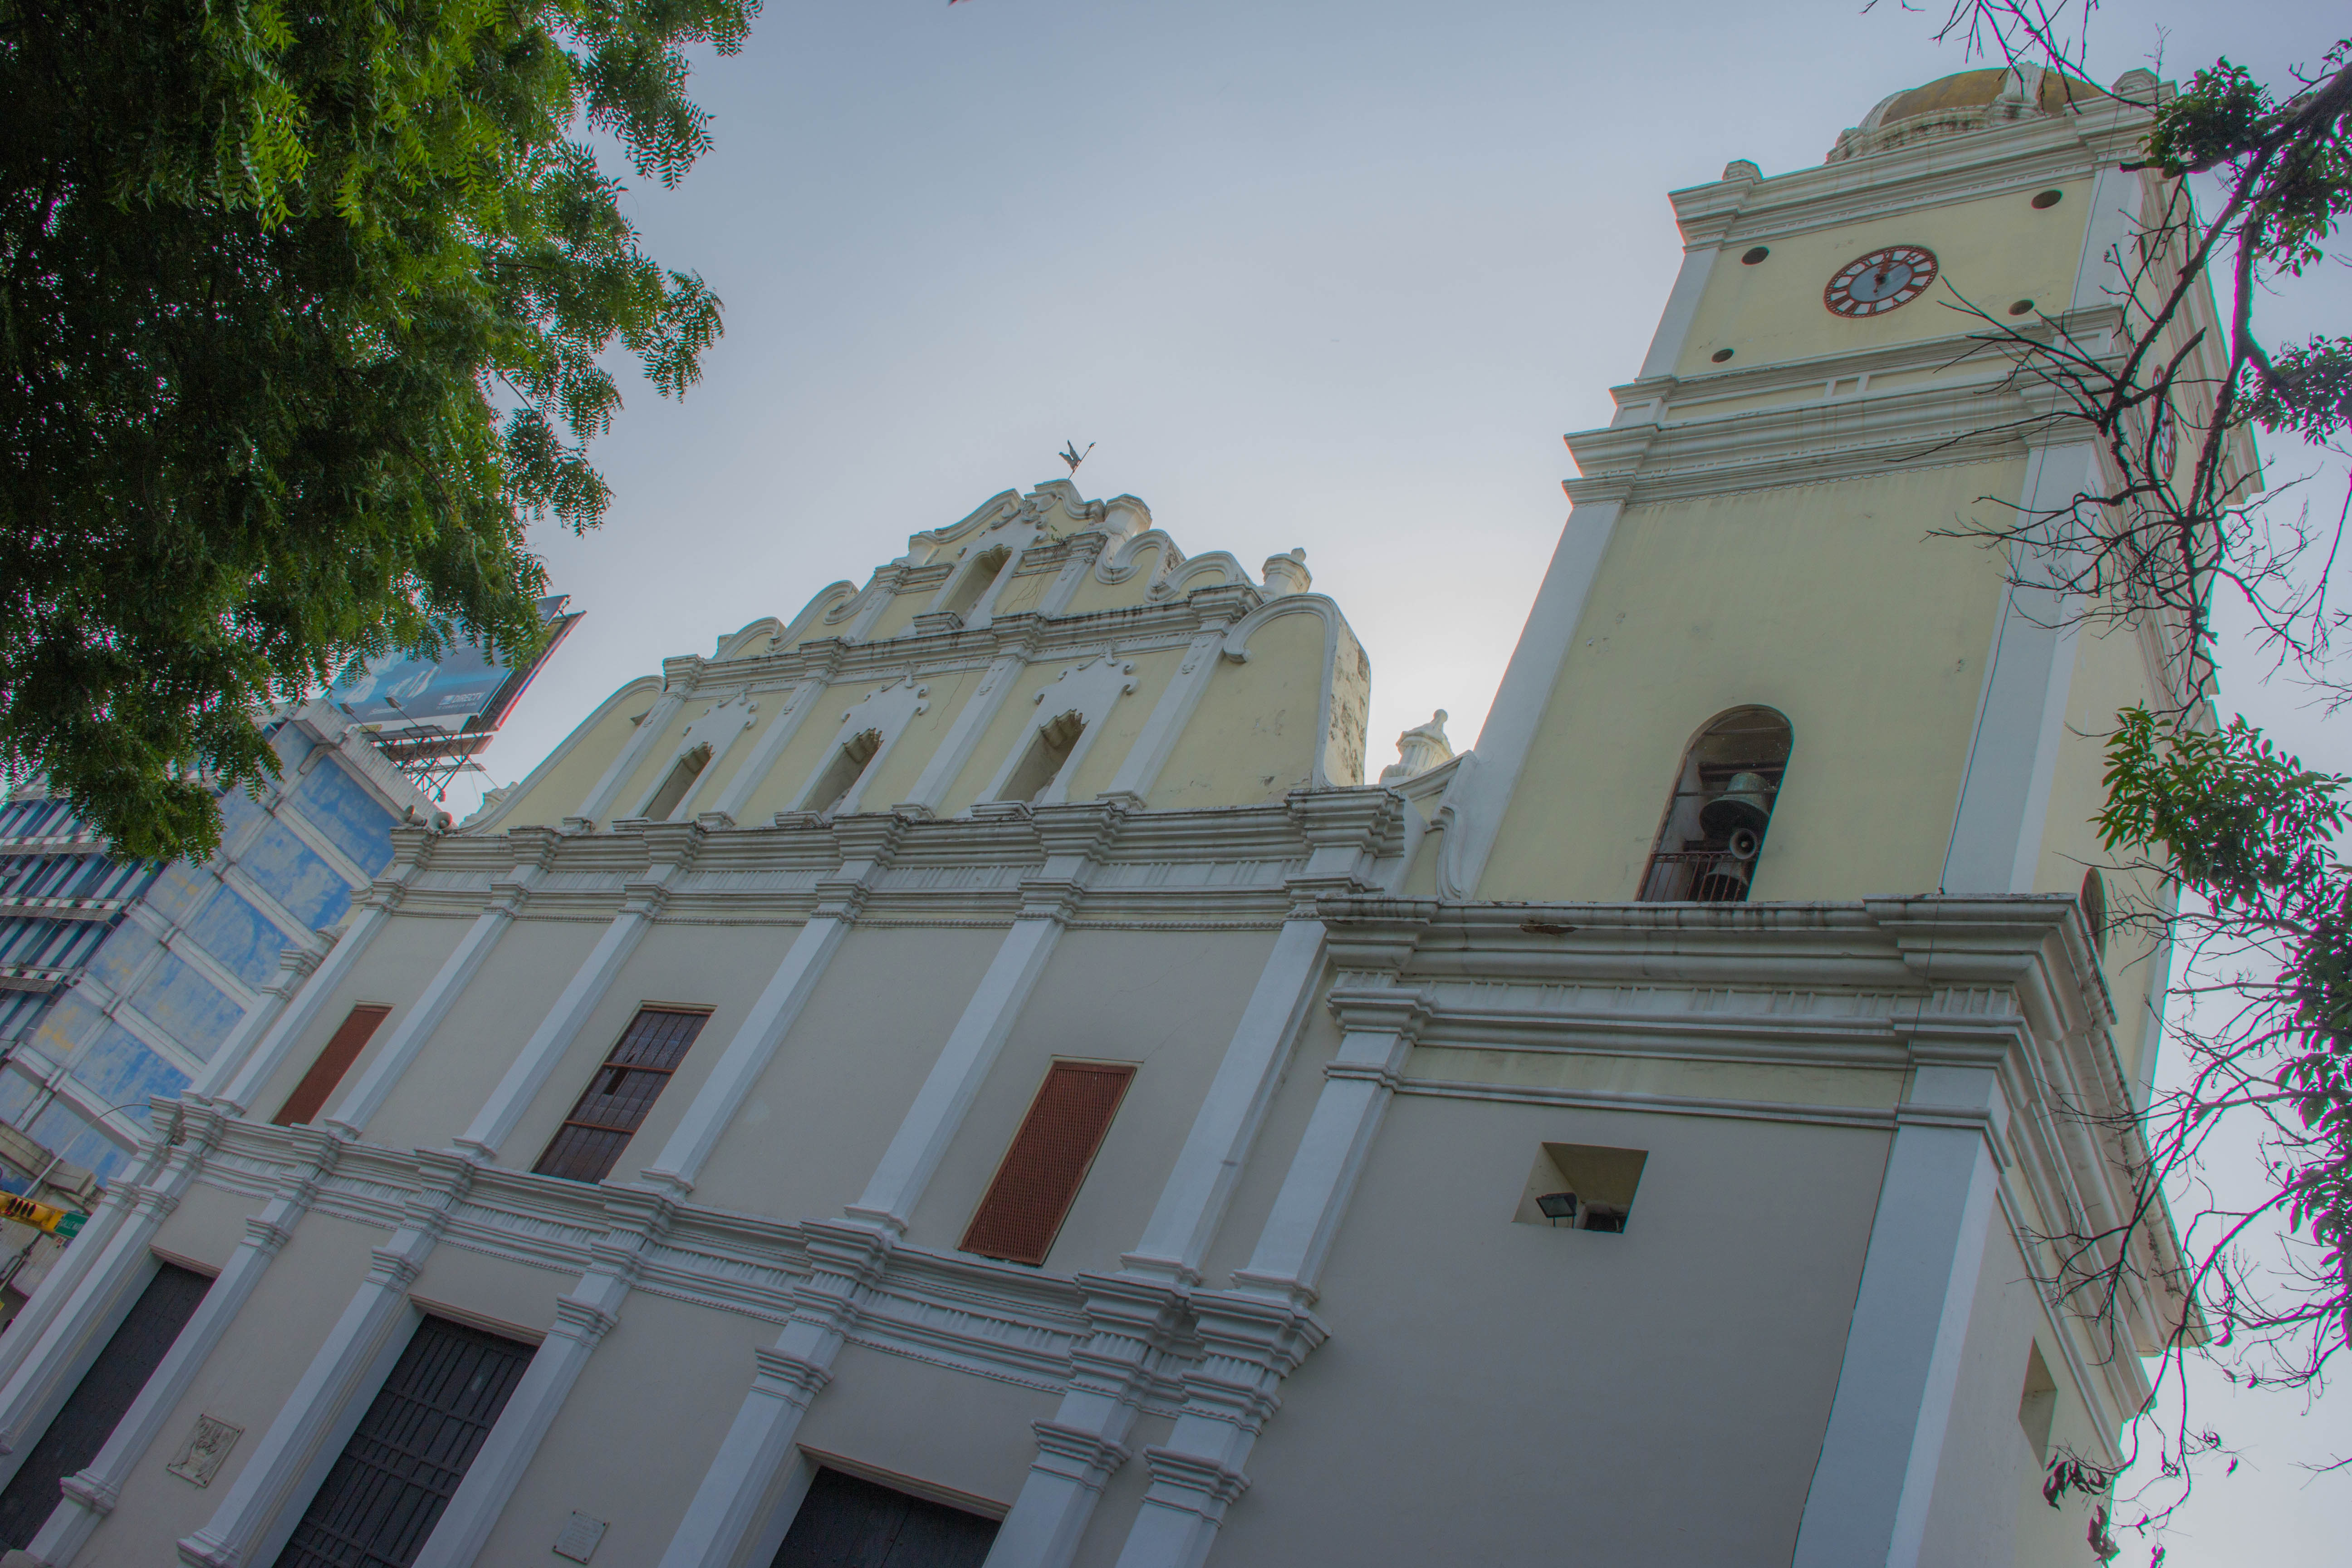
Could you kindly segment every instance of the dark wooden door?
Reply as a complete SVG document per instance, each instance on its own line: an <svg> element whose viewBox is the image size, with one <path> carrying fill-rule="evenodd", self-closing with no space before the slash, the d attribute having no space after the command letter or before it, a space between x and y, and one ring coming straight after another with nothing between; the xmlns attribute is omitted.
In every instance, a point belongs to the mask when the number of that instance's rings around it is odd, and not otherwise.
<svg viewBox="0 0 2352 1568"><path fill-rule="evenodd" d="M531 1359L532 1347L436 1318L425 1318L298 1523L275 1568L408 1568L428 1538Z"/></svg>
<svg viewBox="0 0 2352 1568"><path fill-rule="evenodd" d="M26 1548L60 1500L58 1482L86 1467L100 1449L201 1301L211 1282L205 1276L171 1265L163 1265L0 1496L0 1542L12 1548Z"/></svg>
<svg viewBox="0 0 2352 1568"><path fill-rule="evenodd" d="M982 1568L999 1529L996 1521L823 1468L815 1477L771 1568Z"/></svg>

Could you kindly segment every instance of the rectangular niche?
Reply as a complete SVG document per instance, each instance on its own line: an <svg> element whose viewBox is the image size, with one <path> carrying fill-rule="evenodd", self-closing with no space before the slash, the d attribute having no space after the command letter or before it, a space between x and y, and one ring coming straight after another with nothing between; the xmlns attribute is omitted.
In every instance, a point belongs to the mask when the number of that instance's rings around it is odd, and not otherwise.
<svg viewBox="0 0 2352 1568"><path fill-rule="evenodd" d="M1547 1142L1540 1144L1512 1220L1516 1223L1555 1228L1621 1233L1627 1228L1647 1156L1646 1151L1593 1145ZM1572 1214L1561 1200L1570 1194L1574 1198ZM1546 1213L1548 1205L1559 1213Z"/></svg>

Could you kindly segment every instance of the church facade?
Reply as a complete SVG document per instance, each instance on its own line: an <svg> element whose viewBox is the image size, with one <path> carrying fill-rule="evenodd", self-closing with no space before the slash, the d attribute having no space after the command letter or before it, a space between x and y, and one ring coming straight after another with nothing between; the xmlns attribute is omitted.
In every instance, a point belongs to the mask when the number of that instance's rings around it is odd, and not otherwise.
<svg viewBox="0 0 2352 1568"><path fill-rule="evenodd" d="M1475 749L1455 757L1434 722L1365 783L1366 655L1298 556L1185 555L1133 497L1091 502L1065 482L1000 495L877 571L616 692L527 779L455 830L396 829L393 859L306 978L255 1003L233 1072L154 1107L154 1134L0 1344L0 1468L46 1503L9 1564L595 1564L701 1568L1493 1563L1960 1564L2077 1563L2095 1500L2040 1495L2059 1457L2109 1464L2181 1309L2161 1233L2112 1315L2089 1320L2060 1305L2051 1235L2101 1227L2127 1201L2129 1147L2098 1128L2147 1094L2165 964L2105 920L2094 837L2101 732L2129 701L2187 702L2161 627L2080 624L1971 542L1926 537L1986 497L2045 507L2095 478L2096 450L2029 420L1933 284L2031 301L2039 319L2113 343L2116 250L2161 191L2129 162L2144 117L2078 84L1993 70L1895 95L1817 167L1765 179L1750 163L1675 197L1686 250L1652 350L1609 428L1573 435L1572 513Z"/></svg>

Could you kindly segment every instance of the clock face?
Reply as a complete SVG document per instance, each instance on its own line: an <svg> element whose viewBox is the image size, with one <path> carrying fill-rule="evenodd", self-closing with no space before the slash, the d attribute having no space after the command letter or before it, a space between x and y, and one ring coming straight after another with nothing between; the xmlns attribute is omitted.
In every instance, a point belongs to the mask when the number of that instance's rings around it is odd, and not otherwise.
<svg viewBox="0 0 2352 1568"><path fill-rule="evenodd" d="M2151 446L2154 477L2160 480L2169 479L2177 462L2179 443L2177 415L2169 403L2159 404L2154 425Z"/></svg>
<svg viewBox="0 0 2352 1568"><path fill-rule="evenodd" d="M1893 310L1924 294L1937 277L1938 264L1932 252L1916 246L1894 246L1869 253L1838 270L1824 289L1824 304L1832 313L1848 318L1865 318Z"/></svg>

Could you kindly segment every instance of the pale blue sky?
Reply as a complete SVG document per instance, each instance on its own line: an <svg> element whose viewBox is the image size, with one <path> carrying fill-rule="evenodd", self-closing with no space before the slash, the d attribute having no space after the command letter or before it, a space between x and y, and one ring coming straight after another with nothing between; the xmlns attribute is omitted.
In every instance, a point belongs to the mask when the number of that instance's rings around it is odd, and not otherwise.
<svg viewBox="0 0 2352 1568"><path fill-rule="evenodd" d="M657 258L700 271L728 304L728 334L683 405L638 387L598 458L618 492L611 521L585 541L542 536L555 585L587 615L485 759L501 782L519 776L614 687L763 615L789 616L829 581L856 579L999 490L1058 476L1063 439L1098 443L1079 480L1090 497L1135 492L1189 552L1227 549L1248 564L1297 545L1361 636L1373 665L1372 769L1391 761L1394 734L1444 706L1457 746L1471 744L1564 517L1562 432L1605 422L1608 386L1634 374L1680 257L1666 191L1712 179L1736 156L1774 174L1812 163L1885 94L1974 63L1932 42L1929 16L1853 0L1658 5L1091 0L772 0L743 54L697 75L718 144L677 193L638 188L629 204ZM2326 1440L2352 1450L2351 1395L2323 1420L2278 1405L2216 1405L2218 1424L2255 1450L2236 1479L2210 1488L2175 1540L2170 1565L2347 1563L2352 1478L2304 1485L2288 1459ZM2168 75L2226 53L2264 72L2323 48L2342 10L2293 0L2223 7L2205 2L2103 6L2091 58L2102 81L2145 63L2163 27ZM2229 693L2316 757L2352 766L2352 750L2281 692L2234 681ZM2352 318L2341 273L2273 309L2269 330L2287 337Z"/></svg>

